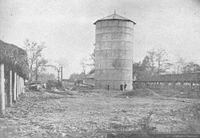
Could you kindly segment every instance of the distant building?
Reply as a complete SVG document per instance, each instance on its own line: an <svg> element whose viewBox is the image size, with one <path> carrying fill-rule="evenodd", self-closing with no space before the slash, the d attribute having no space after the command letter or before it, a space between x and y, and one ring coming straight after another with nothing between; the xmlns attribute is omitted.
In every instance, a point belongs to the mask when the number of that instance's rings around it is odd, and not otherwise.
<svg viewBox="0 0 200 138"><path fill-rule="evenodd" d="M76 73L72 73L74 74L71 74L69 80L74 80L72 81L79 80L80 80L84 78L85 77L84 73L79 73L81 74Z"/></svg>
<svg viewBox="0 0 200 138"><path fill-rule="evenodd" d="M44 83L47 83L49 79L50 80L56 80L55 75L51 73L44 73L40 75L39 76L38 81L40 81Z"/></svg>
<svg viewBox="0 0 200 138"><path fill-rule="evenodd" d="M86 76L84 80L85 85L86 84L93 85L94 87L95 81L95 73L93 73L86 75Z"/></svg>

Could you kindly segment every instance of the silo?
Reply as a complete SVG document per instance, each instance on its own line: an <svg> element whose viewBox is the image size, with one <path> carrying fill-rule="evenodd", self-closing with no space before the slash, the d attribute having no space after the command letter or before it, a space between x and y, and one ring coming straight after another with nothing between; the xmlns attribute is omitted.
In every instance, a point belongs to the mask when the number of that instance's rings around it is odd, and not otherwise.
<svg viewBox="0 0 200 138"><path fill-rule="evenodd" d="M115 12L114 14L96 21L94 24L96 25L96 30L95 35L96 33L95 48L95 88L100 89L108 89L108 85L109 85L109 89L118 90L120 90L120 85L126 83L127 85L127 90L131 90L132 88L132 74L133 52L133 28L135 24L135 22L118 15Z"/></svg>

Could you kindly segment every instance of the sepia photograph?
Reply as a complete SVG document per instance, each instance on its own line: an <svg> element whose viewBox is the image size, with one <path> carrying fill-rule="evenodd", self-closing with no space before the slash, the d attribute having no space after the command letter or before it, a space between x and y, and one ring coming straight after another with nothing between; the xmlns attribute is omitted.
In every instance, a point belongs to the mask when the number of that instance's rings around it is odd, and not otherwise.
<svg viewBox="0 0 200 138"><path fill-rule="evenodd" d="M200 138L200 0L0 0L0 138Z"/></svg>

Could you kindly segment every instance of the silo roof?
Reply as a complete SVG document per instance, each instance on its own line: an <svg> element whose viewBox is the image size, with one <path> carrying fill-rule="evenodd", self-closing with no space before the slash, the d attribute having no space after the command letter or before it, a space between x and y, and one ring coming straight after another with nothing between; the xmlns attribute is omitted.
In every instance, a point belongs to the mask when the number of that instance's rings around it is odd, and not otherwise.
<svg viewBox="0 0 200 138"><path fill-rule="evenodd" d="M137 24L131 20L121 16L115 13L113 14L98 20L93 24L95 24L99 21L113 20L120 20L132 22L133 24Z"/></svg>

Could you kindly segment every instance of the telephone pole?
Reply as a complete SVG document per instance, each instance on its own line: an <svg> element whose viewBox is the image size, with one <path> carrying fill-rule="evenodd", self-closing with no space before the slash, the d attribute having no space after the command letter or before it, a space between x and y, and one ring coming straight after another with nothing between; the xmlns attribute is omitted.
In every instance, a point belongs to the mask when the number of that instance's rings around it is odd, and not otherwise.
<svg viewBox="0 0 200 138"><path fill-rule="evenodd" d="M63 66L61 66L61 85L62 87L63 75Z"/></svg>
<svg viewBox="0 0 200 138"><path fill-rule="evenodd" d="M60 84L60 69L56 70L58 71L58 84Z"/></svg>

